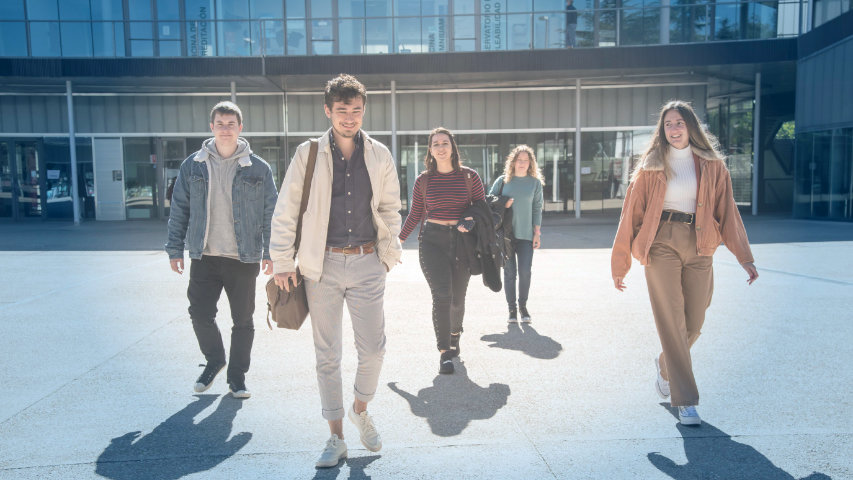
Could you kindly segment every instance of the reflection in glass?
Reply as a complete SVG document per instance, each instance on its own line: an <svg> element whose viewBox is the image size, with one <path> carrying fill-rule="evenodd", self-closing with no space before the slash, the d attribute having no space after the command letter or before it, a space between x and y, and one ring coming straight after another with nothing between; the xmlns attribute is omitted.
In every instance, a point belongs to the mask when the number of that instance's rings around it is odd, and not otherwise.
<svg viewBox="0 0 853 480"><path fill-rule="evenodd" d="M330 19L311 20L312 32L312 54L333 54L333 25Z"/></svg>
<svg viewBox="0 0 853 480"><path fill-rule="evenodd" d="M280 19L284 17L283 13L282 2L281 0L250 0L250 17L257 19Z"/></svg>
<svg viewBox="0 0 853 480"><path fill-rule="evenodd" d="M180 20L179 2L172 0L157 0L157 16L158 20Z"/></svg>
<svg viewBox="0 0 853 480"><path fill-rule="evenodd" d="M181 47L180 41L170 40L161 40L159 43L159 57L177 57L182 56Z"/></svg>
<svg viewBox="0 0 853 480"><path fill-rule="evenodd" d="M144 57L154 57L154 40L130 40L131 56Z"/></svg>
<svg viewBox="0 0 853 480"><path fill-rule="evenodd" d="M62 55L68 57L91 57L93 53L90 22L63 22L60 24L62 43Z"/></svg>
<svg viewBox="0 0 853 480"><path fill-rule="evenodd" d="M59 2L59 11L61 20L91 20L89 0L63 0Z"/></svg>
<svg viewBox="0 0 853 480"><path fill-rule="evenodd" d="M333 12L332 11L332 0L310 0L311 11L311 18L331 17Z"/></svg>
<svg viewBox="0 0 853 480"><path fill-rule="evenodd" d="M507 15L507 48L511 50L527 49L531 48L531 15Z"/></svg>
<svg viewBox="0 0 853 480"><path fill-rule="evenodd" d="M287 33L286 37L287 53L289 55L306 55L306 29L304 20L287 20Z"/></svg>
<svg viewBox="0 0 853 480"><path fill-rule="evenodd" d="M217 0L216 5L217 19L222 20L232 20L249 19L249 11L248 0Z"/></svg>
<svg viewBox="0 0 853 480"><path fill-rule="evenodd" d="M123 12L122 0L91 0L91 11L93 20L123 20L124 17Z"/></svg>
<svg viewBox="0 0 853 480"><path fill-rule="evenodd" d="M153 30L154 24L153 22L129 22L130 28L130 39L150 39L154 38L154 34Z"/></svg>
<svg viewBox="0 0 853 480"><path fill-rule="evenodd" d="M24 20L25 18L23 3L23 0L6 0L0 3L0 19L9 20ZM0 162L3 162L2 158L0 158Z"/></svg>
<svg viewBox="0 0 853 480"><path fill-rule="evenodd" d="M449 50L448 45L448 17L444 16L436 17L424 17L422 20L422 42L426 47L426 51L431 52L445 52Z"/></svg>
<svg viewBox="0 0 853 480"><path fill-rule="evenodd" d="M27 15L29 20L58 20L57 0L27 0Z"/></svg>
<svg viewBox="0 0 853 480"><path fill-rule="evenodd" d="M286 6L285 11L287 18L306 18L305 5L305 0L286 0L285 5Z"/></svg>
<svg viewBox="0 0 853 480"><path fill-rule="evenodd" d="M2 22L0 25L0 57L27 57L26 28L24 22Z"/></svg>
<svg viewBox="0 0 853 480"><path fill-rule="evenodd" d="M133 0L128 2L129 14L129 20L152 20L152 15L151 0Z"/></svg>
<svg viewBox="0 0 853 480"><path fill-rule="evenodd" d="M262 20L258 22L259 28L252 28L253 39L252 44L256 47L252 50L254 55L284 55L284 27L281 20Z"/></svg>
<svg viewBox="0 0 853 480"><path fill-rule="evenodd" d="M61 56L59 22L30 22L30 32L31 52L32 56L51 56L56 57Z"/></svg>
<svg viewBox="0 0 853 480"><path fill-rule="evenodd" d="M364 20L358 19L347 19L343 20L339 20L339 27L340 44L339 49L341 54L358 54L363 53L362 48L364 44L363 29L363 24Z"/></svg>
<svg viewBox="0 0 853 480"><path fill-rule="evenodd" d="M97 57L103 57L124 56L124 28L122 23L118 22L93 22L92 27L93 43L94 49L93 54Z"/></svg>
<svg viewBox="0 0 853 480"><path fill-rule="evenodd" d="M187 19L186 32L188 56L212 56L216 55L214 38L216 31L216 27L215 23L211 21L213 15L212 0L186 0L186 7L185 14Z"/></svg>
<svg viewBox="0 0 853 480"><path fill-rule="evenodd" d="M246 56L251 55L251 48L250 23L241 21L228 21L226 22L221 22L219 30L220 35L219 42L219 51L221 55L228 56Z"/></svg>
<svg viewBox="0 0 853 480"><path fill-rule="evenodd" d="M396 34L395 42L395 51L398 53L419 53L427 50L421 42L421 32L420 30L421 22L419 18L416 17L412 18L399 18L395 20L396 24L395 30Z"/></svg>

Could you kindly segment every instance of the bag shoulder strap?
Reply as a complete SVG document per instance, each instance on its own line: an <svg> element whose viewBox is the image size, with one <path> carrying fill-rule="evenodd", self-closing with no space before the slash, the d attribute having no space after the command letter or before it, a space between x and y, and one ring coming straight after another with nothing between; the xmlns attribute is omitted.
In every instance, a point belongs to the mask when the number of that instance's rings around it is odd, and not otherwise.
<svg viewBox="0 0 853 480"><path fill-rule="evenodd" d="M499 190L498 195L501 196L505 185L505 176L502 176L501 179L501 184Z"/></svg>
<svg viewBox="0 0 853 480"><path fill-rule="evenodd" d="M464 175L469 205L473 205L473 181L475 171L469 167L462 166L461 169Z"/></svg>
<svg viewBox="0 0 853 480"><path fill-rule="evenodd" d="M422 200L424 211L423 218L421 222L421 230L423 227L426 223L429 214L427 207L427 191L431 178L430 172L425 172L421 174L423 184L421 201Z"/></svg>
<svg viewBox="0 0 853 480"><path fill-rule="evenodd" d="M297 226L294 253L294 258L299 247L301 239L301 231L302 221L304 213L307 209L307 202L310 194L311 184L315 168L318 149L318 139L310 139L310 149L304 179Z"/></svg>

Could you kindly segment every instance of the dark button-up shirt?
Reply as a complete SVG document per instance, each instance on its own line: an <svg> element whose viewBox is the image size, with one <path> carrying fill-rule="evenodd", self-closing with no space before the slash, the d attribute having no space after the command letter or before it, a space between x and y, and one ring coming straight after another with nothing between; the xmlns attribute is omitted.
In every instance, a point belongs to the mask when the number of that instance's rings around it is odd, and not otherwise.
<svg viewBox="0 0 853 480"><path fill-rule="evenodd" d="M355 139L356 147L350 159L346 160L334 141L333 133L329 132L333 166L332 195L326 245L333 247L347 247L363 245L376 239L376 233L371 210L372 189L364 158L364 141L360 131Z"/></svg>

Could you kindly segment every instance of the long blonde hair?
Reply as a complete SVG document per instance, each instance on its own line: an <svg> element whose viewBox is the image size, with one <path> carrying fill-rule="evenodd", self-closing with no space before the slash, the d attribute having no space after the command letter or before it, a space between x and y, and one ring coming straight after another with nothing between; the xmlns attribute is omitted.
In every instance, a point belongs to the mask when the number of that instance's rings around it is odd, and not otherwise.
<svg viewBox="0 0 853 480"><path fill-rule="evenodd" d="M530 160L527 172L528 175L536 178L544 185L545 181L539 169L535 154L532 148L526 144L522 144L515 147L506 158L504 172L504 184L509 183L515 175L515 163L519 154L525 151L528 155Z"/></svg>
<svg viewBox="0 0 853 480"><path fill-rule="evenodd" d="M715 136L703 129L695 112L690 103L679 100L671 100L662 106L657 124L648 146L631 175L631 181L634 181L642 170L663 170L667 178L671 178L672 172L668 161L669 143L666 138L664 120L667 113L672 110L677 110L684 120L687 128L690 148L700 151L703 157L725 160L725 156L721 153L719 143Z"/></svg>

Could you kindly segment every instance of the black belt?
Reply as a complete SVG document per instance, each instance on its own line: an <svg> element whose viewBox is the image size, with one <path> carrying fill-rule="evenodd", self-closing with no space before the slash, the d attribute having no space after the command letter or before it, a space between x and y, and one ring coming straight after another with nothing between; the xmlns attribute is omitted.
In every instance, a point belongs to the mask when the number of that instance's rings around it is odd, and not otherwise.
<svg viewBox="0 0 853 480"><path fill-rule="evenodd" d="M693 224L695 221L695 214L679 212L677 211L663 211L661 215L661 221L671 222L675 222L689 224Z"/></svg>

